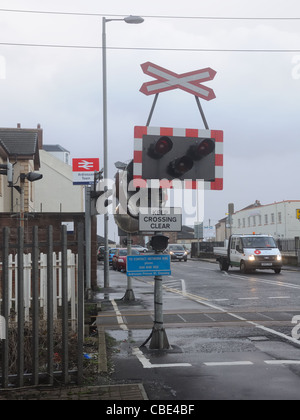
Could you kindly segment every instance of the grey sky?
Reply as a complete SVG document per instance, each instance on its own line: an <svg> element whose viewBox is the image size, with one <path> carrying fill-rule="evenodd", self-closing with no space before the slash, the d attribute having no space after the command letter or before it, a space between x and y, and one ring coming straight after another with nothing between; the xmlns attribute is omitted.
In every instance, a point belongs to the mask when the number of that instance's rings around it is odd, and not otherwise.
<svg viewBox="0 0 300 420"><path fill-rule="evenodd" d="M298 0L264 0L156 1L127 0L43 1L0 0L0 9L11 9L125 16L132 14L144 16L145 22L141 25L127 25L122 22L107 23L109 143L110 175L114 175L114 161L131 159L133 154L133 129L135 125L145 125L154 97L147 97L138 91L144 82L152 80L141 71L140 64L149 61L178 73L182 73L209 67L217 71L216 79L206 84L215 90L216 99L202 103L210 128L224 131L224 191L205 192L205 220L211 219L213 224L225 216L228 202L234 202L237 210L258 199L263 203L299 198L299 183L298 179L300 150L299 110L300 90L300 4ZM24 128L31 128L40 123L44 130L45 143L60 144L71 151L72 157L100 157L102 165L102 74L101 51L101 16L66 15L4 12L0 10L0 99L1 127L15 127L20 122ZM167 127L203 128L194 97L178 89L160 95L151 125ZM63 48L4 45L2 43L63 45ZM208 17L265 18L295 18L286 20L254 19L207 19ZM96 48L69 48L78 45ZM286 52L268 52L264 50L282 50ZM253 50L240 52L230 50Z"/></svg>

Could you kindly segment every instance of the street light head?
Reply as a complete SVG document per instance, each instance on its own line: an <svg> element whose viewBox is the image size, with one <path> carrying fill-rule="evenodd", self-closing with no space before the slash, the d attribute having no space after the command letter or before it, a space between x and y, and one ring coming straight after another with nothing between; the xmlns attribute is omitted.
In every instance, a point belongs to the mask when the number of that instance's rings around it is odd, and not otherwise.
<svg viewBox="0 0 300 420"><path fill-rule="evenodd" d="M30 172L27 174L20 174L21 181L24 182L26 178L29 182L34 182L42 179L43 177L43 175L39 173L34 172Z"/></svg>
<svg viewBox="0 0 300 420"><path fill-rule="evenodd" d="M130 15L130 16L124 18L124 21L129 24L140 24L144 22L144 19L142 17L138 16L134 16Z"/></svg>
<svg viewBox="0 0 300 420"><path fill-rule="evenodd" d="M123 171L127 168L128 164L120 161L116 162L115 163L115 167L120 170L124 170Z"/></svg>

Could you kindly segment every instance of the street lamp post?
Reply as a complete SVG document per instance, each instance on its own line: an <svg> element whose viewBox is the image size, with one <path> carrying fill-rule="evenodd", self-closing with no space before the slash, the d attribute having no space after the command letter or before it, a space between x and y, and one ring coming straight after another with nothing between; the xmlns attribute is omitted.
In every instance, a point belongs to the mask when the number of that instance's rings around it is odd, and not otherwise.
<svg viewBox="0 0 300 420"><path fill-rule="evenodd" d="M103 166L104 168L103 173L105 185L105 190L108 189L108 159L107 136L107 131L108 133L107 124L107 72L106 49L106 23L113 21L123 21L129 24L140 24L145 20L139 16L129 16L122 19L108 19L103 16L102 23L102 54L103 76ZM107 212L104 216L104 287L109 287L109 260L108 237L108 223L109 217Z"/></svg>

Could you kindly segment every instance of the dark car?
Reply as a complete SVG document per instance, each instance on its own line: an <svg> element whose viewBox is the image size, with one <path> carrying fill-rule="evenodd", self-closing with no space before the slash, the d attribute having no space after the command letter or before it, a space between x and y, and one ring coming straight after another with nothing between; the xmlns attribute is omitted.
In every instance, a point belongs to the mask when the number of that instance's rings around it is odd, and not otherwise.
<svg viewBox="0 0 300 420"><path fill-rule="evenodd" d="M98 261L100 261L104 260L104 246L100 246L98 249L97 253L97 257Z"/></svg>
<svg viewBox="0 0 300 420"><path fill-rule="evenodd" d="M121 249L117 249L112 259L112 268L115 270L121 271L125 271L126 273L127 265L127 248L119 248ZM134 255L139 255L139 252L133 249L131 254Z"/></svg>
<svg viewBox="0 0 300 420"><path fill-rule="evenodd" d="M184 247L183 245L179 244L170 244L167 249L167 253L169 253L171 257L171 260L187 261L188 252Z"/></svg>

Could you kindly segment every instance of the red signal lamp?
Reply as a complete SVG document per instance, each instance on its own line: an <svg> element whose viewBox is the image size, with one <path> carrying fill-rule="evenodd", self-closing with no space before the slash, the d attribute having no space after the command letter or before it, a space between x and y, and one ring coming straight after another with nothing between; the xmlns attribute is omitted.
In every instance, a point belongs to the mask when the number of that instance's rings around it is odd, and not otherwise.
<svg viewBox="0 0 300 420"><path fill-rule="evenodd" d="M214 152L215 148L215 142L211 139L205 139L196 145L191 147L190 154L191 157L195 160L199 160L207 156L213 152Z"/></svg>
<svg viewBox="0 0 300 420"><path fill-rule="evenodd" d="M169 137L165 136L164 136L160 138L150 147L149 154L152 158L156 159L160 159L172 150L173 146L173 142L172 141Z"/></svg>

